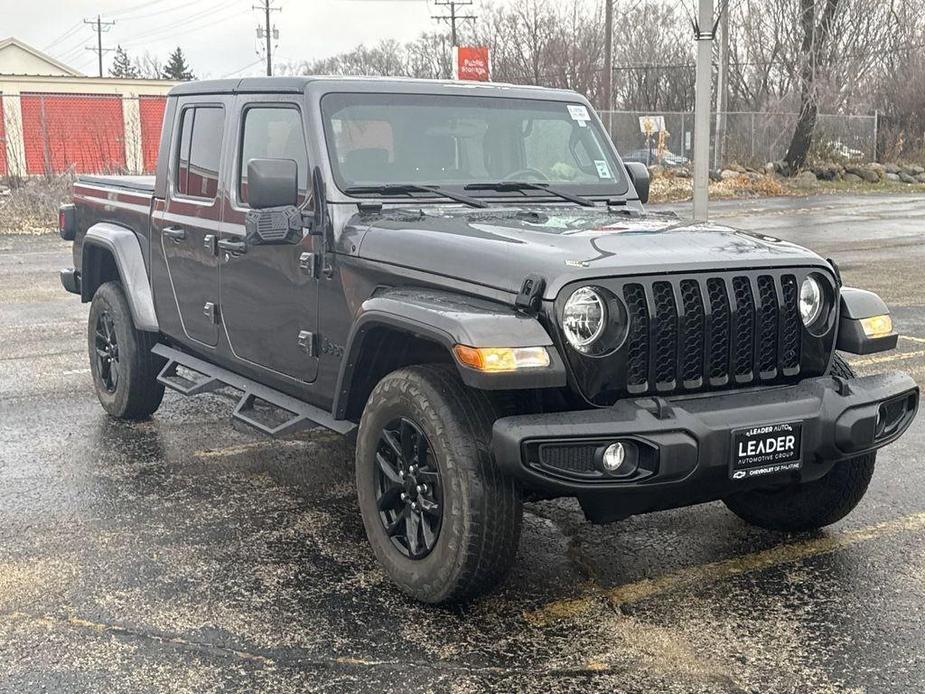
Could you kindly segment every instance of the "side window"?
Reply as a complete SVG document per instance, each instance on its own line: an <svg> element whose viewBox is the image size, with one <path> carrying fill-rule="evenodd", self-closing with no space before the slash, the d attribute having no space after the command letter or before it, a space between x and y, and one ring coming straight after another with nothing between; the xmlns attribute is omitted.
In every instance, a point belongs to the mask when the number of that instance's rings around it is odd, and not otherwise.
<svg viewBox="0 0 925 694"><path fill-rule="evenodd" d="M247 204L247 167L249 160L258 158L290 159L295 161L297 165L299 197L300 204L308 197L308 186L309 170L301 114L296 108L286 107L252 107L245 110L243 131L239 161L239 198L242 204Z"/></svg>
<svg viewBox="0 0 925 694"><path fill-rule="evenodd" d="M212 199L216 198L218 187L219 163L223 132L224 116L222 107L195 107L185 109L182 114L176 188L178 193L196 198Z"/></svg>

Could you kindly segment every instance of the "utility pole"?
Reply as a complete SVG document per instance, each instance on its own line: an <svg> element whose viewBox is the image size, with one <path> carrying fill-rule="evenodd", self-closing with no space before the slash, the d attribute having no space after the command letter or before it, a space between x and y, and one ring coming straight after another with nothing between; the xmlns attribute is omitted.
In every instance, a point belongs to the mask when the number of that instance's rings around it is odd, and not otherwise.
<svg viewBox="0 0 925 694"><path fill-rule="evenodd" d="M273 7L273 0L262 0L261 4L252 6L252 9L263 11L265 16L265 23L262 28L259 24L257 31L258 38L266 37L266 76L272 76L272 42L280 36L277 28L271 28L270 20L271 12L276 12L281 11L281 8Z"/></svg>
<svg viewBox="0 0 925 694"><path fill-rule="evenodd" d="M728 0L721 0L719 25L720 31L720 43L718 57L719 65L717 75L716 118L714 146L714 169L720 169L724 163L725 153L725 141L728 104L728 77L729 55L729 5Z"/></svg>
<svg viewBox="0 0 925 694"><path fill-rule="evenodd" d="M604 49L604 105L608 115L609 134L612 136L612 115L613 102L612 98L613 64L612 38L613 32L613 0L605 0L605 26Z"/></svg>
<svg viewBox="0 0 925 694"><path fill-rule="evenodd" d="M114 50L110 48L104 49L102 46L102 32L108 32L115 23L114 21L103 22L99 14L96 19L84 19L83 22L94 27L93 29L97 34L97 47L86 47L86 50L97 52L98 56L98 63L99 77L103 78L103 53Z"/></svg>
<svg viewBox="0 0 925 694"><path fill-rule="evenodd" d="M472 0L435 0L434 6L449 7L449 14L445 15L433 15L432 19L449 22L451 32L451 43L454 48L458 46L457 33L457 21L473 20L476 19L476 15L458 15L456 11L457 7L472 6Z"/></svg>
<svg viewBox="0 0 925 694"><path fill-rule="evenodd" d="M693 198L693 218L695 222L706 222L708 217L710 138L710 123L712 75L712 43L714 36L713 14L714 6L713 0L699 0L698 18L694 28L697 47L695 92L694 161Z"/></svg>

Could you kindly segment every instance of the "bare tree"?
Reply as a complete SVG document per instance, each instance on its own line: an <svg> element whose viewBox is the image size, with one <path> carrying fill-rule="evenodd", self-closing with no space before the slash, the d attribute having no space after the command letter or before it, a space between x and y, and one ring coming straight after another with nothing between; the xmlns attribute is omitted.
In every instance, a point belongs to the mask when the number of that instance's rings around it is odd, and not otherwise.
<svg viewBox="0 0 925 694"><path fill-rule="evenodd" d="M816 85L817 68L823 60L826 53L826 46L839 5L841 0L824 0L818 24L816 0L800 0L800 24L802 36L801 49L800 98L800 108L799 117L785 159L792 171L798 169L805 164L812 142L818 114L818 103Z"/></svg>
<svg viewBox="0 0 925 694"><path fill-rule="evenodd" d="M143 55L135 58L133 62L134 69L137 71L139 77L146 79L160 79L163 68L163 63L159 58L153 55L149 51L145 51Z"/></svg>
<svg viewBox="0 0 925 694"><path fill-rule="evenodd" d="M738 0L731 2L728 86L728 109L798 115L795 120L782 114L775 117L776 130L790 133L787 158L795 168L804 164L811 152L819 113L882 112L908 137L924 131L925 96L921 105L908 85L925 84L925 66L919 56L925 46L925 0ZM611 106L600 101L604 91L602 2L583 0L515 0L494 5L482 4L478 20L460 28L463 43L489 47L494 81L575 88L603 109ZM689 18L679 3L666 0L615 0L613 108L654 112L691 110L694 91L693 48ZM287 66L288 72L387 75L439 78L452 77L452 51L445 33L428 33L407 44L387 40L327 58Z"/></svg>

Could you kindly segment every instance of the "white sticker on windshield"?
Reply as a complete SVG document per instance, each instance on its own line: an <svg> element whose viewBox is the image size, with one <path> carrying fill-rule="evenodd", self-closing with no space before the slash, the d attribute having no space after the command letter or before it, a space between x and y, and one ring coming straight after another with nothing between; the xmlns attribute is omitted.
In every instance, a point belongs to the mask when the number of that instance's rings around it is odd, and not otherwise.
<svg viewBox="0 0 925 694"><path fill-rule="evenodd" d="M594 160L599 178L604 179L611 179L612 177L608 164L606 160Z"/></svg>
<svg viewBox="0 0 925 694"><path fill-rule="evenodd" d="M590 121L590 116L586 107L583 105L568 104L567 108L573 120L577 121L580 127L586 127L588 121Z"/></svg>

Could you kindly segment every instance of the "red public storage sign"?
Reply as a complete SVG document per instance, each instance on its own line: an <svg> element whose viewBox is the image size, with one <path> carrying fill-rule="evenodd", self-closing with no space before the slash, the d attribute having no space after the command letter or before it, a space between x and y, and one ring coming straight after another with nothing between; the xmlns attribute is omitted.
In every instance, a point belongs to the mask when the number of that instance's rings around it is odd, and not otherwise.
<svg viewBox="0 0 925 694"><path fill-rule="evenodd" d="M461 80L484 81L490 81L489 47L459 47L456 49L457 55L457 78Z"/></svg>

